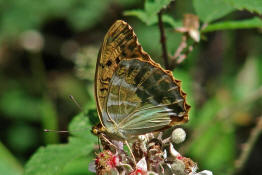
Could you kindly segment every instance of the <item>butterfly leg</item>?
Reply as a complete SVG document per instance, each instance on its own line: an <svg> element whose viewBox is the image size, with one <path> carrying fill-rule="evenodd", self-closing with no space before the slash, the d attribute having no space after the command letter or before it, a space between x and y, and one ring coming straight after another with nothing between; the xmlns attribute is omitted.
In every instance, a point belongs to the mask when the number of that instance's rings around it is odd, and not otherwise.
<svg viewBox="0 0 262 175"><path fill-rule="evenodd" d="M101 138L105 140L108 144L112 146L116 149L117 149L119 148L115 145L109 140L108 140L104 134L99 135L101 136Z"/></svg>
<svg viewBox="0 0 262 175"><path fill-rule="evenodd" d="M131 148L127 140L125 140L125 142L130 152L133 159L134 164L136 167L136 160Z"/></svg>

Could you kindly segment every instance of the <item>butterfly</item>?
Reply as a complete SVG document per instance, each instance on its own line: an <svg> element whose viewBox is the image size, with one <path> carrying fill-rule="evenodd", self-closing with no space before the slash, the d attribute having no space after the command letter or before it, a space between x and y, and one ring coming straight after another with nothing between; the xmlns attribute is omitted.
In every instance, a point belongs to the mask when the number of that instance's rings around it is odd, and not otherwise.
<svg viewBox="0 0 262 175"><path fill-rule="evenodd" d="M152 132L164 130L175 125L186 123L189 119L188 114L190 107L186 101L186 95L181 89L181 81L175 79L171 71L163 69L159 64L155 63L143 49L139 43L136 35L131 27L125 22L121 20L117 20L110 28L105 36L99 52L96 66L95 83L95 95L98 114L100 122L97 126L93 127L92 132L97 135L103 135L111 139L122 141L126 141L137 136Z"/></svg>

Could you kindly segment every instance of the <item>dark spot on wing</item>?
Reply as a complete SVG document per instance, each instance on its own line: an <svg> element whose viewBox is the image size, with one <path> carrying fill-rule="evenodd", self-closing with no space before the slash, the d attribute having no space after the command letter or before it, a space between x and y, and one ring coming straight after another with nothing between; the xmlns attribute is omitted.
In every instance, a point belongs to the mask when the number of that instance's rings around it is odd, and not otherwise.
<svg viewBox="0 0 262 175"><path fill-rule="evenodd" d="M133 54L132 53L131 58L137 58L139 56L137 54Z"/></svg>
<svg viewBox="0 0 262 175"><path fill-rule="evenodd" d="M120 61L119 57L116 58L116 63L118 64Z"/></svg>
<svg viewBox="0 0 262 175"><path fill-rule="evenodd" d="M105 66L103 64L99 63L99 64L103 69Z"/></svg>
<svg viewBox="0 0 262 175"><path fill-rule="evenodd" d="M122 55L124 57L128 56L127 55L123 50Z"/></svg>
<svg viewBox="0 0 262 175"><path fill-rule="evenodd" d="M120 47L121 50L124 50L125 49L125 45L121 44Z"/></svg>
<svg viewBox="0 0 262 175"><path fill-rule="evenodd" d="M101 88L100 91L102 92L107 90L107 88Z"/></svg>
<svg viewBox="0 0 262 175"><path fill-rule="evenodd" d="M109 59L106 64L109 68L112 64L112 63Z"/></svg>
<svg viewBox="0 0 262 175"><path fill-rule="evenodd" d="M128 49L132 52L136 46L135 43L130 43L132 44L128 45Z"/></svg>
<svg viewBox="0 0 262 175"><path fill-rule="evenodd" d="M110 82L111 78L109 77L105 78L107 79L102 79L101 77L100 82L100 83L104 84L108 84Z"/></svg>

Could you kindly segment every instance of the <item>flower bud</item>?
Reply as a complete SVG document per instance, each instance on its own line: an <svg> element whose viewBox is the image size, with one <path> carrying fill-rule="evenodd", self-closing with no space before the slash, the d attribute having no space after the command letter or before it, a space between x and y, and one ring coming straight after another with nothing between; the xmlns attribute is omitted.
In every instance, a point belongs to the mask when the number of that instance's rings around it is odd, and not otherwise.
<svg viewBox="0 0 262 175"><path fill-rule="evenodd" d="M171 138L173 143L174 142L176 144L178 144L184 142L184 141L186 137L186 131L185 133L184 129L180 128L177 128L173 130Z"/></svg>

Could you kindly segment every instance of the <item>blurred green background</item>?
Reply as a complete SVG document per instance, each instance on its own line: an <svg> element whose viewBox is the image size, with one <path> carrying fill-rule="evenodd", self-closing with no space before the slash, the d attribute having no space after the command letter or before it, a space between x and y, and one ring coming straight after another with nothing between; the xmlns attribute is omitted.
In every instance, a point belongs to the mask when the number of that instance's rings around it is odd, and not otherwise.
<svg viewBox="0 0 262 175"><path fill-rule="evenodd" d="M88 163L95 158L94 152L97 142L97 138L91 135L90 130L93 124L97 122L97 117L93 91L93 84L96 60L99 48L108 29L118 18L126 21L133 27L144 50L148 52L155 61L163 65L162 52L156 14L170 1L166 0L60 0L12 0L8 1L0 0L0 151L0 175L43 174L79 175L86 174L93 174L88 171ZM165 16L164 21L169 55L173 55L180 43L182 34L174 31L175 28L182 27L183 15L190 13L199 16L201 25L208 25L205 29L201 31L201 39L199 43L195 43L193 50L188 56L183 63L179 64L174 71L174 77L182 81L182 87L188 95L189 103L192 107L189 123L184 126L188 134L187 141L179 146L179 151L199 164L199 168L211 170L215 174L233 174L252 175L262 171L262 139L261 134L262 126L257 126L258 121L262 116L262 22L261 18L262 10L262 1L258 0L241 1L231 0L180 0L171 3L163 12ZM240 159L243 152L243 145L247 141L251 149L241 168L235 167L235 162ZM69 134L43 133L44 128L60 130L75 130L69 138ZM73 95L82 108L80 110L68 96ZM250 140L251 133L256 136Z"/></svg>

